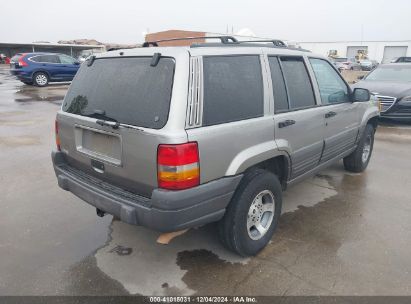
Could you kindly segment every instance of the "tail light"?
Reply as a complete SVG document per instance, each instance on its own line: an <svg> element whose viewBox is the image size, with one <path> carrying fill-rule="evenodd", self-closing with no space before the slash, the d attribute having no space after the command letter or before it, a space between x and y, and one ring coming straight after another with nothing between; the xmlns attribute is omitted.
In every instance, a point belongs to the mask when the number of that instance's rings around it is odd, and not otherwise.
<svg viewBox="0 0 411 304"><path fill-rule="evenodd" d="M60 141L59 132L59 127L57 119L55 122L55 136L56 144L58 151L61 151Z"/></svg>
<svg viewBox="0 0 411 304"><path fill-rule="evenodd" d="M24 67L29 65L22 59L27 55L25 54L24 54L18 58L18 64L20 67Z"/></svg>
<svg viewBox="0 0 411 304"><path fill-rule="evenodd" d="M199 185L200 179L198 144L195 142L189 142L189 143L173 145L159 145L157 154L158 174L158 185L160 188L172 190L180 190L190 188Z"/></svg>

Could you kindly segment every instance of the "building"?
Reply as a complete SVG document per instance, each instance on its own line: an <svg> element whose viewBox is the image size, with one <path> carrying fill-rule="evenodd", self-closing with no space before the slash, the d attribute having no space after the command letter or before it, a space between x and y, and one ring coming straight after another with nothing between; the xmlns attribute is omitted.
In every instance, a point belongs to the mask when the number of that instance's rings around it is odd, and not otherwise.
<svg viewBox="0 0 411 304"><path fill-rule="evenodd" d="M8 43L0 42L0 54L4 54L8 57L13 57L16 53L39 52L44 52L61 53L69 55L76 58L85 52L89 53L100 52L105 51L105 45L86 45L68 44L36 43Z"/></svg>
<svg viewBox="0 0 411 304"><path fill-rule="evenodd" d="M207 42L205 41L206 33L204 32L193 31L175 30L168 30L154 33L150 33L145 36L145 42L152 41L156 41L168 39L179 38L196 37L200 37L193 42L201 43ZM160 46L187 46L192 45L193 41L168 41L159 43Z"/></svg>
<svg viewBox="0 0 411 304"><path fill-rule="evenodd" d="M385 63L389 62L396 57L407 56L411 56L411 40L405 40L401 41L346 41L324 42L299 42L298 45L305 49L311 50L312 52L328 56L332 51L336 51L338 57L344 57L353 58L360 52L367 54L368 58L372 60L376 60L379 62Z"/></svg>
<svg viewBox="0 0 411 304"><path fill-rule="evenodd" d="M345 57L352 58L358 56L358 53L362 53L370 59L385 63L390 62L393 58L403 56L411 56L411 40L393 41L344 41L322 42L295 42L280 38L289 45L295 47L300 47L322 55L327 56L333 53L340 57ZM251 40L261 40L280 39L277 37L257 37L250 29L243 29L234 34L226 34L205 32L177 30L171 30L147 34L144 41L154 41L173 38L196 37L200 37L193 42L201 43L212 41L206 37L214 36L229 35L235 37L238 41ZM174 41L158 43L162 46L188 46L194 41Z"/></svg>

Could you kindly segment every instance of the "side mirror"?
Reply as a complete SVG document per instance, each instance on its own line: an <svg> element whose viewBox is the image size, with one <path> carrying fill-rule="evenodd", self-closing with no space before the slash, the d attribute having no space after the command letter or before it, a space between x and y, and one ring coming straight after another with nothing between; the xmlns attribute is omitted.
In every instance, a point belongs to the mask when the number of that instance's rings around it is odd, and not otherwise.
<svg viewBox="0 0 411 304"><path fill-rule="evenodd" d="M74 62L74 65L78 65L82 64L78 61Z"/></svg>
<svg viewBox="0 0 411 304"><path fill-rule="evenodd" d="M368 89L360 88L355 88L352 95L352 101L355 102L366 102L370 100L371 96L370 92Z"/></svg>
<svg viewBox="0 0 411 304"><path fill-rule="evenodd" d="M359 80L365 79L364 78L365 76L364 75L360 75L356 78Z"/></svg>

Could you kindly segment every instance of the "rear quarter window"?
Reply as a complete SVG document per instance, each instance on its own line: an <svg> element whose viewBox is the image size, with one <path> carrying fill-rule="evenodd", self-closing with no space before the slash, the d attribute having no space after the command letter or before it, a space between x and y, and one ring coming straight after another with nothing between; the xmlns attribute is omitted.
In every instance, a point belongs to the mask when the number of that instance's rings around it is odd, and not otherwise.
<svg viewBox="0 0 411 304"><path fill-rule="evenodd" d="M207 126L236 121L263 116L264 112L263 84L262 79L261 63L258 55L244 55L240 56L212 56L203 58L204 84L203 119L203 126Z"/></svg>
<svg viewBox="0 0 411 304"><path fill-rule="evenodd" d="M96 59L92 65L82 64L64 100L62 109L66 112L84 116L100 118L95 112L105 111L105 116L121 123L143 127L157 129L161 128L167 123L171 97L175 64L174 59L163 56L155 67L151 66L151 57L118 57Z"/></svg>

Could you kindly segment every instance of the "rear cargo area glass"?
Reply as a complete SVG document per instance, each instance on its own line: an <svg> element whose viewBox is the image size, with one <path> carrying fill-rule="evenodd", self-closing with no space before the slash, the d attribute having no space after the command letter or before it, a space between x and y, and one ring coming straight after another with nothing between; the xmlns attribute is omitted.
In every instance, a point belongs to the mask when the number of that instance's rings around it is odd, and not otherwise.
<svg viewBox="0 0 411 304"><path fill-rule="evenodd" d="M92 113L102 113L106 116L121 123L160 130L166 124L168 117L173 81L175 63L172 58L161 58L156 66L151 66L152 57L111 58L96 59L92 65L82 64L64 100L63 111L74 114L99 118Z"/></svg>

